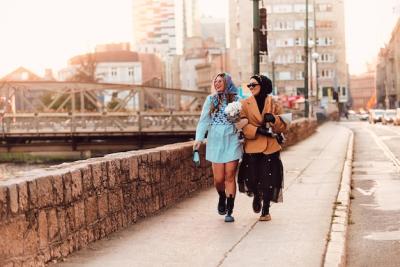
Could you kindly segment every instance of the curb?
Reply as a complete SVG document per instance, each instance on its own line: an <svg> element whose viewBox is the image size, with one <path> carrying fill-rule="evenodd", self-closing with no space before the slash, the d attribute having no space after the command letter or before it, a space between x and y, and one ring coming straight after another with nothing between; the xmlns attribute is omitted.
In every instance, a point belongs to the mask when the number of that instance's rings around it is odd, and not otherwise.
<svg viewBox="0 0 400 267"><path fill-rule="evenodd" d="M334 209L332 215L331 227L328 238L325 255L322 266L327 267L342 267L346 266L346 240L348 228L348 220L350 207L351 181L354 139L354 134L351 130L350 138L348 143L346 157L343 168L341 181Z"/></svg>

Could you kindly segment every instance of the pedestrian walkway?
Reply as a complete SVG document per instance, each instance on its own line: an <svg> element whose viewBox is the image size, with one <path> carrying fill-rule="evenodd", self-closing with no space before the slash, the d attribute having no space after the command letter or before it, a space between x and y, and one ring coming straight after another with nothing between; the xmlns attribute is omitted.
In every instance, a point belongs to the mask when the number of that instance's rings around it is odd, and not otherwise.
<svg viewBox="0 0 400 267"><path fill-rule="evenodd" d="M204 191L155 216L144 220L104 240L92 244L86 249L72 255L56 266L204 266L294 266L320 267L322 263L330 227L332 211L338 190L350 132L349 130L334 123L326 123L318 128L316 133L302 142L285 150L282 155L285 172L284 202L272 205L271 210L272 222L258 222L259 214L252 213L251 198L239 193L234 208L235 223L224 223L224 217L218 215L216 209L217 195L214 189Z"/></svg>

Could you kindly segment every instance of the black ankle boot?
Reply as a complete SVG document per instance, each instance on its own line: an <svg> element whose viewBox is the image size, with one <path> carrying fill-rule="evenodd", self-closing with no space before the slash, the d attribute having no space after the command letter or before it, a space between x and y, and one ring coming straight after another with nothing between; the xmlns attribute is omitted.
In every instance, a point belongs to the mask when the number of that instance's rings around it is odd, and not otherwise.
<svg viewBox="0 0 400 267"><path fill-rule="evenodd" d="M227 206L226 201L226 196L225 191L218 191L219 197L219 199L217 209L219 214L221 215L225 215L226 213Z"/></svg>
<svg viewBox="0 0 400 267"><path fill-rule="evenodd" d="M225 217L225 222L234 222L234 217L232 216L234 205L234 198L231 194L227 199L227 215Z"/></svg>
<svg viewBox="0 0 400 267"><path fill-rule="evenodd" d="M255 213L259 213L261 209L261 199L259 194L257 193L255 193L254 196L252 205L253 209L253 210Z"/></svg>
<svg viewBox="0 0 400 267"><path fill-rule="evenodd" d="M271 220L271 217L269 213L270 201L268 200L263 200L263 205L260 218L259 220L262 221L267 221Z"/></svg>

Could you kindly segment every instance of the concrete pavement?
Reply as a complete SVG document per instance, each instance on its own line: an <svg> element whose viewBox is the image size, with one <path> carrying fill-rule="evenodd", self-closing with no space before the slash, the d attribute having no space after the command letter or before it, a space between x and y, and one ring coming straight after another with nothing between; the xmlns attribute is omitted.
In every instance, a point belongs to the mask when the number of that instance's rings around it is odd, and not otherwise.
<svg viewBox="0 0 400 267"><path fill-rule="evenodd" d="M51 265L56 266L245 266L257 264L263 266L319 266L323 264L335 203L340 183L349 140L351 132L347 129L334 123L327 123L318 128L317 133L300 143L290 147L281 154L285 170L284 202L272 205L271 210L272 222L258 222L259 214L253 214L251 207L251 198L238 193L234 212L236 222L229 224L223 222L223 216L219 216L216 211L217 195L214 189L204 191L153 217L149 218L113 235L107 240L99 241L67 258L65 262Z"/></svg>

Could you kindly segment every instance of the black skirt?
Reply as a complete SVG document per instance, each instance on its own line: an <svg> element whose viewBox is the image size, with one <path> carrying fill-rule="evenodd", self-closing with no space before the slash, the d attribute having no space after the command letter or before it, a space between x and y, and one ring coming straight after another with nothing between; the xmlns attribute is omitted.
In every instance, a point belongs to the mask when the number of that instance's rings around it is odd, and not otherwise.
<svg viewBox="0 0 400 267"><path fill-rule="evenodd" d="M239 191L243 193L247 193L248 195L252 195L256 192L260 194L269 194L271 202L282 202L283 200L282 196L283 182L283 166L280 157L280 153L279 151L272 154L256 153L244 153L239 169L238 178Z"/></svg>

